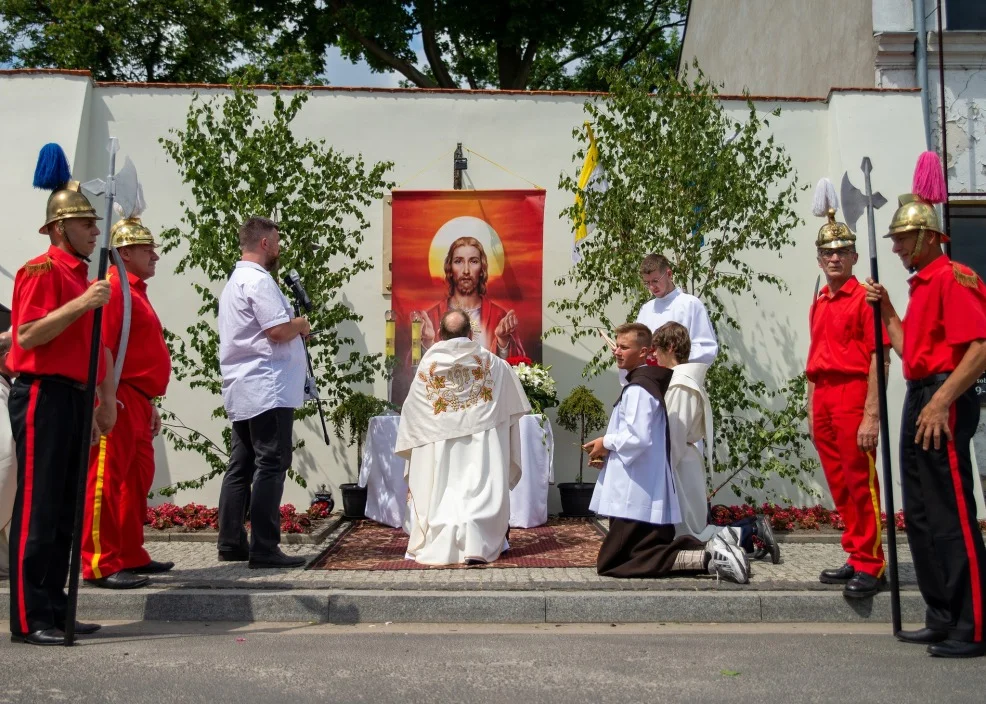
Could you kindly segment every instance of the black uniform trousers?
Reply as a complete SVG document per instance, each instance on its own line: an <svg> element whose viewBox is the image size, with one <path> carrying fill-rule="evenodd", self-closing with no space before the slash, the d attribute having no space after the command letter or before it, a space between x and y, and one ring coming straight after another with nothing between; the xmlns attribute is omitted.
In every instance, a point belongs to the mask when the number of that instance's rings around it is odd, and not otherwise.
<svg viewBox="0 0 986 704"><path fill-rule="evenodd" d="M12 385L8 406L18 463L18 481L10 534L10 630L21 635L53 627L64 628L67 602L65 587L68 573L78 486L84 417L85 394L83 385L57 377L21 378Z"/></svg>
<svg viewBox="0 0 986 704"><path fill-rule="evenodd" d="M280 541L280 505L286 473L292 462L292 433L294 408L273 408L247 420L233 422L230 459L220 492L218 522L219 526L218 547L219 552L246 553L258 559L277 554ZM244 523L248 515L251 523L251 532L249 546Z"/></svg>
<svg viewBox="0 0 986 704"><path fill-rule="evenodd" d="M970 443L979 421L979 407L973 387L962 394L949 409L949 425L953 439L935 451L933 443L927 452L914 442L918 415L942 384L947 374L909 382L904 405L900 447L902 492L906 531L920 591L927 607L926 627L947 632L950 639L969 642L982 642L986 599L986 548L977 521Z"/></svg>

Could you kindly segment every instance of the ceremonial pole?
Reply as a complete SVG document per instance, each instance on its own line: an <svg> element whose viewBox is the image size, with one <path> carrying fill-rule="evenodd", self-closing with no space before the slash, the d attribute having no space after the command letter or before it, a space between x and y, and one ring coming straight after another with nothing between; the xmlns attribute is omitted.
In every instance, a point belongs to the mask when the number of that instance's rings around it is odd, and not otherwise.
<svg viewBox="0 0 986 704"><path fill-rule="evenodd" d="M891 591L891 609L893 633L896 635L901 629L900 591L897 558L896 534L888 414L887 391L885 368L886 363L882 319L880 303L876 301L872 303L876 344L875 349L876 356L880 425L880 441L887 522L887 568ZM879 282L875 228L874 201L871 183L872 164L869 157L864 157L861 166L864 176L865 202L867 221L871 276L874 282Z"/></svg>
<svg viewBox="0 0 986 704"><path fill-rule="evenodd" d="M78 593L81 568L81 549L88 475L93 414L95 403L98 367L102 350L101 333L103 310L101 306L94 310L88 376L85 393L82 444L80 448L78 483L76 489L76 500L69 576L68 599L65 620L65 646L74 645ZM110 230L112 222L115 191L114 175L116 154L118 150L118 140L112 136L109 141L109 171L105 187L106 211L100 248L97 280L105 280L108 268L110 247ZM106 370L109 375L114 370Z"/></svg>

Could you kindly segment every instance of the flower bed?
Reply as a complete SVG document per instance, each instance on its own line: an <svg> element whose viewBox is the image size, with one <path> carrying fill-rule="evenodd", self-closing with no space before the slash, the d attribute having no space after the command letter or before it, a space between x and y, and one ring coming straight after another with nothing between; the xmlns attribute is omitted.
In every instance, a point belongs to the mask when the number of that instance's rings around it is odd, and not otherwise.
<svg viewBox="0 0 986 704"><path fill-rule="evenodd" d="M155 530L184 532L213 531L218 530L218 509L197 504L190 503L184 506L173 504L164 504L148 508L145 523ZM330 517L328 502L317 502L304 511L299 513L293 505L287 504L280 507L281 525L281 534L308 534L323 520Z"/></svg>
<svg viewBox="0 0 986 704"><path fill-rule="evenodd" d="M727 506L718 504L712 507L713 521L716 525L727 525L734 521L752 517L760 512L770 519L774 531L819 530L825 528L841 531L845 529L845 523L838 511L828 509L819 505L807 507L780 506L764 502L759 508L748 504ZM897 530L904 530L904 510L898 510L895 515L895 526ZM886 529L887 517L885 511L881 516L882 525ZM980 530L986 530L986 520L979 520Z"/></svg>

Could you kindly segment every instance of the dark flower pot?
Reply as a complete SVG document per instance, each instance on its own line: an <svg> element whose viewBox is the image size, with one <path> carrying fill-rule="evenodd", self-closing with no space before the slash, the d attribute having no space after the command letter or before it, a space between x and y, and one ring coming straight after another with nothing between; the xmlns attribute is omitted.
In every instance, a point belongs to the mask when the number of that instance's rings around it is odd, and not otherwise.
<svg viewBox="0 0 986 704"><path fill-rule="evenodd" d="M594 517L595 513L588 509L594 489L595 483L572 483L559 483L558 486L562 507L561 517Z"/></svg>
<svg viewBox="0 0 986 704"><path fill-rule="evenodd" d="M343 507L343 518L350 520L356 520L365 518L365 511L367 496L366 488L354 483L340 484L340 489L342 493Z"/></svg>

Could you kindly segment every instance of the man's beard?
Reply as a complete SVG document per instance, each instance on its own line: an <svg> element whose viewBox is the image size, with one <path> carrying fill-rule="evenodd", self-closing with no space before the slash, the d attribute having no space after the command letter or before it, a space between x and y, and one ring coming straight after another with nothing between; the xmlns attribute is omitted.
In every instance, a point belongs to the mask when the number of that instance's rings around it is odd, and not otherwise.
<svg viewBox="0 0 986 704"><path fill-rule="evenodd" d="M272 256L274 257L269 257L265 263L265 268L268 272L272 273L276 272L279 267L280 262L279 255Z"/></svg>
<svg viewBox="0 0 986 704"><path fill-rule="evenodd" d="M457 293L461 295L470 295L476 292L477 288L477 281L471 278L467 279L463 278L459 278L455 282Z"/></svg>

